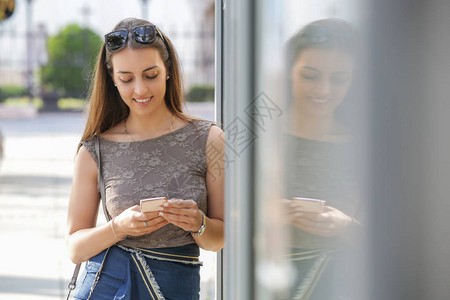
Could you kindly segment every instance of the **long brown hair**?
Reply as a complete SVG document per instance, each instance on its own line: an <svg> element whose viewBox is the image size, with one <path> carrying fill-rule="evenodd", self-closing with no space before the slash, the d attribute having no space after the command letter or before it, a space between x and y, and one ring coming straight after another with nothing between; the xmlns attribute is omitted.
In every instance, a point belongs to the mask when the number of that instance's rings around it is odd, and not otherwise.
<svg viewBox="0 0 450 300"><path fill-rule="evenodd" d="M142 48L154 48L158 50L165 65L169 78L166 82L166 86L165 103L168 109L177 117L183 120L189 121L187 117L183 113L183 109L184 99L182 91L183 87L181 75L181 67L178 56L172 43L162 32L158 27L158 33L157 37L153 42L146 44L138 43L132 37L128 38L127 45L117 51L113 52L108 49L104 42L99 53L90 91L88 114L87 123L81 141L87 140L98 134L102 133L126 119L129 114L129 107L123 102L117 89L114 85L112 78L113 73L111 59L115 52L128 47L135 49ZM132 18L128 18L121 21L114 27L113 31L123 29L130 29L142 25L155 25L150 22L144 20ZM82 146L80 142L78 149Z"/></svg>

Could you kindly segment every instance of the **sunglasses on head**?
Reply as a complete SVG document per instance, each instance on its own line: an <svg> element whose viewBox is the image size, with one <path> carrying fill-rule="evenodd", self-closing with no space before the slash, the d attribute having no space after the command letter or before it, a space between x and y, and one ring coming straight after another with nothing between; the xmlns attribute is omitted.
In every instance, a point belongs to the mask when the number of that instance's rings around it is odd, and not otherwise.
<svg viewBox="0 0 450 300"><path fill-rule="evenodd" d="M130 29L124 29L111 32L105 35L105 41L106 45L110 51L114 51L122 48L127 43L128 37L129 32L131 31L133 37L136 42L140 43L145 44L153 42L156 38L158 34L165 44L165 41L162 35L156 27L155 25L140 25L142 26L137 26Z"/></svg>

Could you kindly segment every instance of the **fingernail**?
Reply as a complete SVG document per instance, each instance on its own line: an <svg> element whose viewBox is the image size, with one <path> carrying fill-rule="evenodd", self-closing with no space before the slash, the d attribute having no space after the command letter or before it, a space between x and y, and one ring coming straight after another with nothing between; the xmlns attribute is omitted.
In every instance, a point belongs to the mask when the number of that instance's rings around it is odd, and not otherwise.
<svg viewBox="0 0 450 300"><path fill-rule="evenodd" d="M163 212L159 212L159 216L164 216L164 213Z"/></svg>
<svg viewBox="0 0 450 300"><path fill-rule="evenodd" d="M169 205L169 203L167 202L163 204L165 206L163 207L168 207Z"/></svg>
<svg viewBox="0 0 450 300"><path fill-rule="evenodd" d="M164 210L164 207L161 206L157 209L161 211Z"/></svg>

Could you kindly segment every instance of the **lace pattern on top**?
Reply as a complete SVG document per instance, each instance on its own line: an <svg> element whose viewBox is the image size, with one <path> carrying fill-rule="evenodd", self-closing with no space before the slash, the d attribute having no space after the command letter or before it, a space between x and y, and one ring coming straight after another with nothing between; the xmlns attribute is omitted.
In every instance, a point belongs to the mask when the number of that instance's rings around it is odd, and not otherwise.
<svg viewBox="0 0 450 300"><path fill-rule="evenodd" d="M163 196L168 198L191 199L196 201L200 209L207 213L206 166L206 141L212 122L199 120L194 120L182 127L167 134L151 139L132 142L113 142L100 136L100 150L106 194L106 206L111 217L117 216L124 210L139 203L139 199ZM119 244L134 247L154 248L173 247L185 245L195 242L190 233L169 223L158 230L147 235L135 237L128 237ZM98 161L95 150L95 140L91 139L82 142L94 159L98 167Z"/></svg>
<svg viewBox="0 0 450 300"><path fill-rule="evenodd" d="M288 145L286 161L285 176L285 182L286 196L289 200L292 197L301 197L321 199L327 201L327 205L337 208L350 216L355 216L359 205L358 192L358 186L355 174L356 167L355 164L356 160L352 147L355 147L348 143L337 143L316 141L289 135L287 137ZM334 237L323 237L305 232L293 226L292 231L291 242L294 247L307 249L326 248L335 248L339 246L341 239Z"/></svg>

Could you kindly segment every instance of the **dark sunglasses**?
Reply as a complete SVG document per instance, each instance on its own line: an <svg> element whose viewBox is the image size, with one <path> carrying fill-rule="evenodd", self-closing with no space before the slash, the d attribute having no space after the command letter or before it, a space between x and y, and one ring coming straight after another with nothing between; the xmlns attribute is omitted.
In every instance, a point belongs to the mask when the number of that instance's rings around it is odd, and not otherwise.
<svg viewBox="0 0 450 300"><path fill-rule="evenodd" d="M150 43L154 41L158 34L165 44L165 41L162 35L156 27L155 25L142 25L129 29L124 29L111 32L105 35L105 39L106 45L110 51L114 51L119 49L126 45L128 38L128 34L131 30L133 38L136 42L144 44Z"/></svg>

